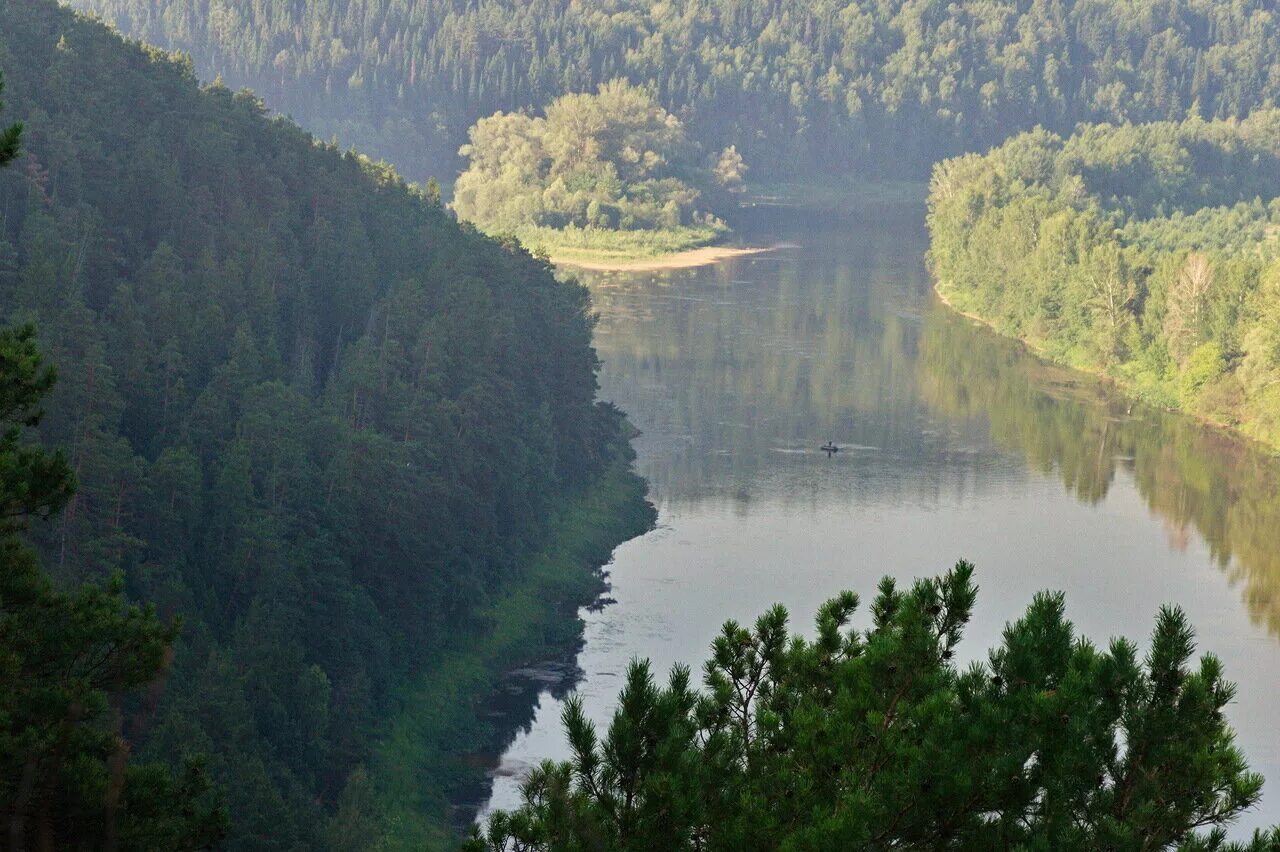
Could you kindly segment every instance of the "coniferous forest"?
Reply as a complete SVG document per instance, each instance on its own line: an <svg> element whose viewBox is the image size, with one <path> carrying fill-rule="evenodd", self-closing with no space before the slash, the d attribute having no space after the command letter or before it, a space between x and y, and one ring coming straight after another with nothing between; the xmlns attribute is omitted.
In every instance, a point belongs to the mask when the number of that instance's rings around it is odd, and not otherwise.
<svg viewBox="0 0 1280 852"><path fill-rule="evenodd" d="M332 2L197 0L78 0L74 3L149 41L189 52L203 75L221 74L231 85L250 85L273 105L327 138L330 134L390 159L415 178L456 172L455 155L473 122L498 110L539 109L561 94L590 91L619 76L653 89L661 105L687 122L692 137L714 151L735 144L759 177L818 171L922 177L942 157L996 145L1013 132L1039 126L1067 133L1078 123L1239 117L1280 97L1274 57L1280 53L1280 23L1270 0L1163 0L1151 4L1115 0L854 0L677 0L668 3L483 0L336 0Z"/></svg>
<svg viewBox="0 0 1280 852"><path fill-rule="evenodd" d="M1056 361L1115 379L1127 394L1280 445L1280 15L1271 0L702 0L571 2L564 0L0 0L0 846L16 849L249 850L464 848L469 850L1086 849L1277 850L1280 829L1227 833L1236 819L1268 800L1228 717L1238 691L1177 605L1159 611L1148 643L1083 638L1059 593L1039 594L982 658L961 648L979 594L972 564L909 585L883 580L863 617L853 592L837 593L800 636L777 606L748 628L730 620L714 641L700 681L681 663L662 686L644 661L618 672L610 724L597 730L581 696L564 705L564 758L532 766L517 803L477 824L463 790L490 770L532 713L498 722L486 704L515 666L574 655L614 546L654 526L624 411L597 398L596 309L587 288L520 243L568 229L645 232L629 249L667 251L663 228L699 245L727 232L707 201L736 209L743 179L834 183L931 177L928 267L944 300ZM920 318L902 286L891 375L924 386L908 421L941 470L962 412L1014 446L1037 438L1009 425L1042 400L977 338ZM762 356L733 357L730 319L703 340L724 396L758 382L772 352L796 354L791 403L818 404L810 366L838 349L804 337L835 315L780 264L792 314L752 304ZM1207 490L1234 499L1220 517L1262 520L1205 538L1223 568L1235 549L1274 553L1267 466L1234 446L1231 470L1203 477L1189 448L1168 502ZM1101 504L1143 422L1127 407L1122 433L1042 463ZM659 341L636 369L652 399L681 371L680 346ZM780 421L762 395L716 425L729 435ZM674 444L692 458L702 410L688 403ZM729 303L750 282L733 267L703 303ZM870 361L857 348L819 374L837 380ZM1122 420L1053 401L1063 423ZM733 515L749 515L754 476L735 479ZM870 383L855 389L861 413L894 394ZM722 574L711 597L718 606L750 582ZM1273 580L1250 577L1247 604L1261 612ZM815 436L768 452L803 458ZM859 313L835 334L864 333L870 314ZM990 460L975 440L954 455ZM661 278L669 302L687 279ZM853 443L845 454L902 450Z"/></svg>
<svg viewBox="0 0 1280 852"><path fill-rule="evenodd" d="M5 324L34 323L34 345L59 372L35 432L46 446L61 450L74 487L62 510L29 530L46 572L62 586L121 581L127 598L152 604L164 624L182 621L177 635L147 637L146 666L164 673L159 681L134 673L118 714L139 758L176 764L199 758L225 793L235 848L317 848L326 845L327 820L353 772L365 762L395 685L467 630L484 631L490 603L540 546L547 516L626 456L618 414L595 403L586 290L554 280L546 264L458 225L439 206L381 166L317 143L291 123L268 118L259 99L218 86L200 88L189 61L130 42L48 0L0 4L0 65L5 69L4 120L24 123L18 156L0 175L0 303Z"/></svg>

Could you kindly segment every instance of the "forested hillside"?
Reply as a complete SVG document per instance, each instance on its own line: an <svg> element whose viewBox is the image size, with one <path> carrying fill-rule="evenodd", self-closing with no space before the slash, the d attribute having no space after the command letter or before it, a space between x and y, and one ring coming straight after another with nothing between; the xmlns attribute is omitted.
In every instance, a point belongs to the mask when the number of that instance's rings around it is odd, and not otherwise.
<svg viewBox="0 0 1280 852"><path fill-rule="evenodd" d="M1240 117L1280 98L1280 19L1271 0L1165 0L1140 4L1123 0L859 0L705 0L574 2L567 0L336 0L330 2L191 0L72 0L143 39L192 53L201 74L251 86L274 105L323 135L332 134L389 158L415 177L456 172L455 153L475 119L499 110L542 107L561 93L589 91L617 76L654 89L662 105L687 121L693 138L713 150L735 143L759 177L816 170L923 176L938 158L997 144L1014 131L1040 125L1066 133L1078 122Z"/></svg>
<svg viewBox="0 0 1280 852"><path fill-rule="evenodd" d="M585 288L556 282L546 264L461 226L388 170L321 144L287 121L267 119L260 100L219 86L200 89L189 61L129 42L49 0L0 1L0 67L5 71L5 119L25 122L21 155L0 177L0 323L34 322L40 347L61 373L38 436L65 453L79 487L62 516L32 529L46 566L63 583L103 580L120 570L127 595L183 622L166 671L124 726L140 757L174 763L201 752L228 797L232 848L321 848L340 833L370 843L377 825L329 822L350 776L367 760L396 685L448 646L490 629L489 609L541 545L549 518L627 454L616 411L593 404L595 361Z"/></svg>
<svg viewBox="0 0 1280 852"><path fill-rule="evenodd" d="M934 173L930 197L931 263L942 293L957 307L991 321L999 331L1028 340L1051 357L1069 365L1105 372L1147 400L1200 414L1280 445L1280 110L1261 110L1242 121L1160 123L1132 126L1090 126L1067 140L1042 130L1018 136L985 156L970 155L940 164Z"/></svg>

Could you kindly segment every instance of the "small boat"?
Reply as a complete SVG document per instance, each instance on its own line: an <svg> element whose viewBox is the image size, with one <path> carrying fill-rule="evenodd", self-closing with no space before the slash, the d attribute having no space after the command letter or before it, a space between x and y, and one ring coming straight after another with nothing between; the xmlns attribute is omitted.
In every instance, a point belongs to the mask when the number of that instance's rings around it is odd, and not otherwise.
<svg viewBox="0 0 1280 852"><path fill-rule="evenodd" d="M827 443L821 446L821 450L829 454L835 453L840 451L840 447L829 440Z"/></svg>

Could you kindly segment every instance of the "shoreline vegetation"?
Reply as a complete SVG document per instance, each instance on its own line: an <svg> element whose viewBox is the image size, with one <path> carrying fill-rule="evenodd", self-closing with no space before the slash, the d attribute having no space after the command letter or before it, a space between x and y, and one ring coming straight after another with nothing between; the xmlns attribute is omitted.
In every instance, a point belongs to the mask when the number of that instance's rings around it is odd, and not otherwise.
<svg viewBox="0 0 1280 852"><path fill-rule="evenodd" d="M748 168L732 146L712 161L688 137L681 121L661 108L647 91L620 79L600 86L597 93L563 95L547 105L542 115L500 112L479 121L469 130L469 143L458 152L470 162L455 182L451 209L490 235L513 234L525 245L546 255L595 263L635 261L709 245L723 239L729 229L711 210L719 204L729 205Z"/></svg>
<svg viewBox="0 0 1280 852"><path fill-rule="evenodd" d="M522 227L514 231L515 238L533 254L548 257L554 265L569 264L583 268L602 269L629 268L636 264L641 268L651 268L646 264L666 260L679 255L700 250L730 248L718 244L729 236L730 232L726 226L718 224L642 230L624 230L571 225L564 228L538 227Z"/></svg>
<svg viewBox="0 0 1280 852"><path fill-rule="evenodd" d="M711 245L675 252L632 258L611 256L601 252L576 252L559 249L552 250L548 256L551 264L581 270L609 272L637 272L671 270L701 267L736 258L767 253L777 250L780 246L743 247Z"/></svg>
<svg viewBox="0 0 1280 852"><path fill-rule="evenodd" d="M390 717L369 768L366 794L359 797L367 829L380 840L374 848L444 848L456 841L462 823L471 821L470 806L463 803L468 793L484 782L487 758L502 753L514 729L528 719L496 716L490 706L509 672L524 665L573 657L582 642L579 610L608 589L604 570L617 546L652 529L657 514L646 498L647 483L633 471L629 442L599 479L549 523L547 543L490 609L486 627L455 637L454 647L439 656L399 694L397 711Z"/></svg>
<svg viewBox="0 0 1280 852"><path fill-rule="evenodd" d="M734 258L772 252L781 246L734 246L721 243L733 234L729 227L720 224L639 231L626 231L570 226L564 229L544 228L521 228L514 236L533 253L547 257L553 265L591 271L616 272L658 271L699 267ZM857 213L878 208L923 205L929 188L924 182L874 180L854 182L794 182L747 184L737 196L739 210L771 208L833 213Z"/></svg>
<svg viewBox="0 0 1280 852"><path fill-rule="evenodd" d="M947 289L944 282L935 278L932 287L933 294L948 310L981 326L991 333L1021 345L1038 360L1072 372L1098 382L1130 401L1168 413L1182 416L1274 455L1280 455L1280 443L1268 440L1246 431L1243 424L1236 424L1171 404L1164 404L1146 397L1140 391L1122 378L1108 372L1104 368L1068 363L1054 357L1046 343L1028 336L1012 334L1001 330L994 321L957 304L956 297L964 295Z"/></svg>
<svg viewBox="0 0 1280 852"><path fill-rule="evenodd" d="M1067 138L1039 131L1020 135L988 153L946 160L935 170L929 202L930 266L939 293L950 306L1025 344L1049 361L1105 378L1131 398L1160 409L1178 411L1257 442L1273 453L1280 449L1280 252L1274 237L1280 227L1280 148L1276 142L1280 111L1263 110L1240 122L1189 120L1128 126L1086 125Z"/></svg>

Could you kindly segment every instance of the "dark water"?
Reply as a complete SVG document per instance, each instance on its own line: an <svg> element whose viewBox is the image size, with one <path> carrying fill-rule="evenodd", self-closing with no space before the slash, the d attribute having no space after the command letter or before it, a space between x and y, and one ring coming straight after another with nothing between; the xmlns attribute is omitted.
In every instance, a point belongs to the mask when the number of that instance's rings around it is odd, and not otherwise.
<svg viewBox="0 0 1280 852"><path fill-rule="evenodd" d="M677 661L698 665L724 619L750 620L777 601L789 606L796 629L807 629L818 604L842 588L869 594L882 574L904 579L943 571L959 557L976 562L981 593L963 650L970 659L981 658L1039 589L1065 589L1070 615L1082 632L1100 642L1120 634L1145 642L1160 605L1183 604L1198 629L1200 649L1218 654L1241 689L1231 715L1252 765L1270 778L1275 788L1242 826L1280 820L1280 738L1273 736L1280 670L1280 462L1183 418L1133 407L1094 382L1041 363L935 302L923 264L926 241L919 210L907 209L836 220L764 213L740 231L747 242L791 241L798 247L694 271L592 276L589 281L600 317L596 343L603 362L601 395L623 407L640 430L639 463L660 513L658 530L618 548L610 571L616 604L588 614L578 691L599 727L606 726L625 666L632 657L648 657L661 672ZM495 772L493 806L515 805L520 774L543 757L564 757L559 698L543 692L531 726L517 737ZM830 438L846 448L830 459L817 448Z"/></svg>

